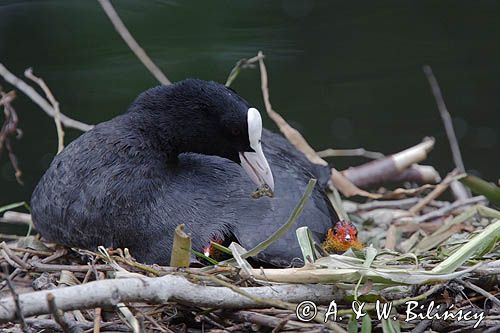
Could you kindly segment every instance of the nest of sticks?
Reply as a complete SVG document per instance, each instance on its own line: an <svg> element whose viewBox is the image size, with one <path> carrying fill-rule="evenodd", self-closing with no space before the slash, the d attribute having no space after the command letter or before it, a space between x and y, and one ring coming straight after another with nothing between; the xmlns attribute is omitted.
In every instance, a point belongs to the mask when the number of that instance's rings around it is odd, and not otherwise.
<svg viewBox="0 0 500 333"><path fill-rule="evenodd" d="M426 196L392 200L370 200L364 203L343 201L344 212L357 223L364 244L373 244L362 251L349 251L343 255L318 256L301 268L252 268L239 252L234 250L236 261L196 268L163 267L138 263L124 250L100 249L96 252L69 248L43 242L36 236L21 237L2 243L0 261L3 269L1 286L0 319L2 331L9 332L97 332L101 331L166 332L351 332L354 327L370 327L375 331L386 331L386 325L406 331L422 332L429 329L442 332L481 331L500 326L499 286L500 256L498 237L500 231L499 212L486 206L488 200L483 196L452 202L432 200L416 214L410 213ZM475 320L449 320L429 318L406 321L405 311L412 300L424 308L415 312L424 315L431 302L452 307L452 312L476 314ZM376 317L376 300L393 305L392 313L396 319L388 323ZM304 321L304 300L317 304L317 316L310 321ZM371 319L354 320L353 300L365 303L363 310ZM4 221L29 221L27 214L10 212L3 216ZM325 317L333 302L334 300L337 320ZM480 312L483 318L476 328ZM309 249L304 247L304 256Z"/></svg>

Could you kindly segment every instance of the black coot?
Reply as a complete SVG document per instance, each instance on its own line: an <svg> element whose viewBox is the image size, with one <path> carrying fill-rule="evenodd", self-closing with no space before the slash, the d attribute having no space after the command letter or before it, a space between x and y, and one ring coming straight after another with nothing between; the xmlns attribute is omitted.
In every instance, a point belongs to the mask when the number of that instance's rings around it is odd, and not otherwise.
<svg viewBox="0 0 500 333"><path fill-rule="evenodd" d="M281 136L262 129L260 114L233 91L218 83L190 79L168 86L159 86L142 93L130 107L128 112L98 125L72 142L55 158L35 189L32 198L32 215L35 226L44 238L70 246L93 249L99 246L129 248L131 254L141 262L165 264L169 262L173 231L178 224L184 223L193 240L193 248L200 251L213 239L235 238L248 250L265 239L285 222L304 191L310 177L321 178L295 227L308 225L317 241L323 241L326 231L338 220L322 190L329 171L313 165ZM295 258L302 258L293 227L287 234L259 255L258 259L279 266L287 265ZM251 193L257 185L261 186L265 184L274 189L274 197L251 198Z"/></svg>

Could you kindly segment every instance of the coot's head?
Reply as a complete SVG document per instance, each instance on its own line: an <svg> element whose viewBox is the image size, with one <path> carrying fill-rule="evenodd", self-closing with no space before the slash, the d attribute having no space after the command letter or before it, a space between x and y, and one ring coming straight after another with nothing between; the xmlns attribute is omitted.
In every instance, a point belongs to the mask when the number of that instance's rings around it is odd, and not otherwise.
<svg viewBox="0 0 500 333"><path fill-rule="evenodd" d="M161 86L153 88L140 95L130 108L130 112L145 113L150 114L159 137L166 149L172 150L174 155L185 152L192 152L223 157L231 160L241 165L254 183L261 187L267 185L274 191L274 180L268 163L264 155L261 144L262 122L261 116L258 110L252 107L234 91L216 82L193 79L189 79L167 86Z"/></svg>

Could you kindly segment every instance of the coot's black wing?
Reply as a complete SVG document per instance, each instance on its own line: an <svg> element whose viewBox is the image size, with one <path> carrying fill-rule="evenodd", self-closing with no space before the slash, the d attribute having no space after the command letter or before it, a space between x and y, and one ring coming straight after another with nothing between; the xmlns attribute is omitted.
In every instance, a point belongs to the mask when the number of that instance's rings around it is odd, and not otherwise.
<svg viewBox="0 0 500 333"><path fill-rule="evenodd" d="M200 251L209 244L211 239L222 239L228 236L234 236L243 247L250 249L269 237L276 230L285 223L306 189L309 179L318 176L311 173L312 167L309 161L281 136L265 131L263 137L263 149L274 176L275 186L274 198L264 197L253 199L250 193L255 190L255 185L238 164L219 157L196 154L181 154L177 165L168 167L167 178L163 181L161 190L153 196L154 200L146 214L147 219L137 215L135 224L149 229L153 226L162 226L145 240L146 246L129 245L133 254L140 260L148 262L166 263L172 241L173 227L180 223L185 223L187 232L192 236L193 248ZM294 258L302 258L295 231L299 226L308 226L317 241L322 241L327 231L338 220L322 188L319 183L315 188L302 214L294 226L282 237L258 255L257 259L279 266L288 266ZM133 239L128 239L124 243L134 244Z"/></svg>

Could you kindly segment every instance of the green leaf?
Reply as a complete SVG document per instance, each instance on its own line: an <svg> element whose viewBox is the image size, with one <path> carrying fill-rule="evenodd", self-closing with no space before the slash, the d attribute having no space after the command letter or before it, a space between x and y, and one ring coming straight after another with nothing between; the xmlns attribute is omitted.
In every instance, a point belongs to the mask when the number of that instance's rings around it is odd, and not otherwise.
<svg viewBox="0 0 500 333"><path fill-rule="evenodd" d="M398 333L400 332L399 323L398 321L394 321L391 319L382 319L381 324L382 322L382 329L383 333Z"/></svg>
<svg viewBox="0 0 500 333"><path fill-rule="evenodd" d="M361 333L371 333L372 331L371 317L367 314L362 318L362 322Z"/></svg>
<svg viewBox="0 0 500 333"><path fill-rule="evenodd" d="M496 220L480 233L463 245L443 262L433 268L431 272L443 274L452 273L465 262L476 255L482 255L491 250L500 239L500 220Z"/></svg>
<svg viewBox="0 0 500 333"><path fill-rule="evenodd" d="M470 175L468 175L458 180L465 185L470 188L473 192L484 195L484 196L497 205L500 205L500 187L486 181L478 177Z"/></svg>
<svg viewBox="0 0 500 333"><path fill-rule="evenodd" d="M358 332L358 328L357 321L354 314L352 314L348 322L348 333L356 333Z"/></svg>
<svg viewBox="0 0 500 333"><path fill-rule="evenodd" d="M29 211L29 207L25 201L21 201L23 202L18 202L10 204L0 207L0 213L2 213L9 210L23 206L28 208Z"/></svg>
<svg viewBox="0 0 500 333"><path fill-rule="evenodd" d="M365 254L366 252L365 260L363 264L363 265L365 268L369 268L372 264L374 260L377 255L378 251L371 245L370 246L365 248Z"/></svg>
<svg viewBox="0 0 500 333"><path fill-rule="evenodd" d="M217 265L218 263L217 261L212 258L207 256L202 253L195 250L191 249L191 252L197 256L198 257L203 259L207 261L211 264L213 265Z"/></svg>
<svg viewBox="0 0 500 333"><path fill-rule="evenodd" d="M232 253L230 249L216 242L211 241L211 246L215 249L229 255L232 255Z"/></svg>

